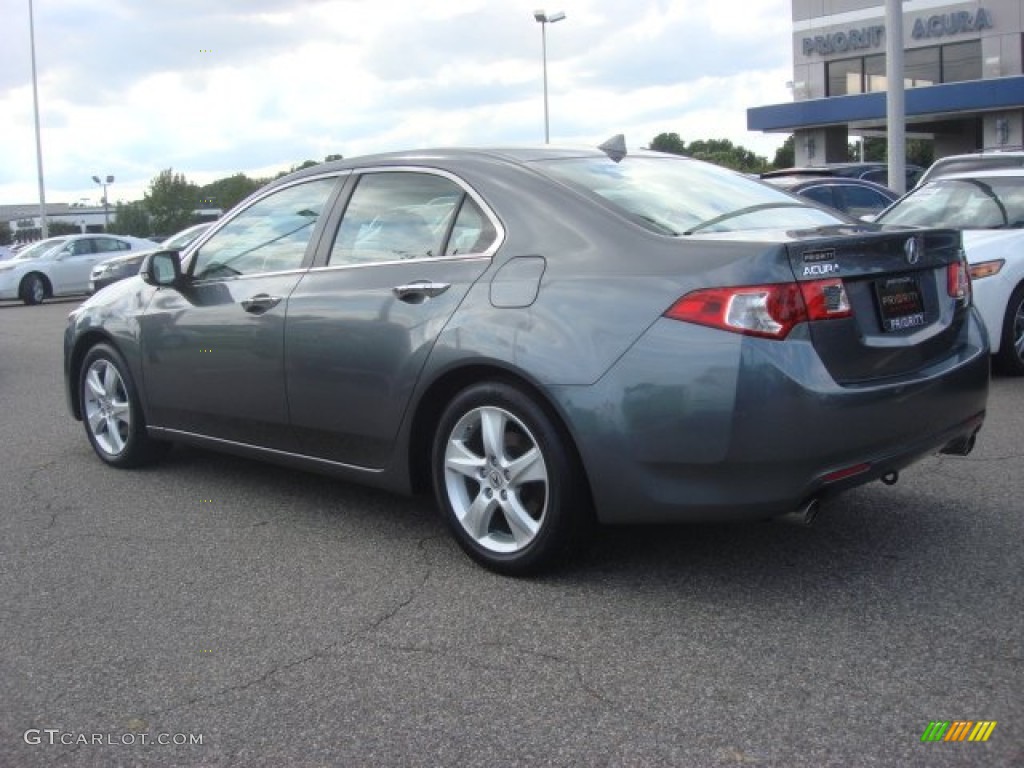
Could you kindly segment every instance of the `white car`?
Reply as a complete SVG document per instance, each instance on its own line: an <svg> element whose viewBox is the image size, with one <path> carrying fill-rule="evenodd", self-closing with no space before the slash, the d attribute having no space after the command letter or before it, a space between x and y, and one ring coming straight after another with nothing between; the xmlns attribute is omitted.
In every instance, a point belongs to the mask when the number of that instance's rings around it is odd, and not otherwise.
<svg viewBox="0 0 1024 768"><path fill-rule="evenodd" d="M95 264L116 254L143 249L152 249L154 244L150 241L128 236L100 234L87 234L48 238L22 250L13 258L0 263L0 299L20 299L26 304L38 304L47 298L88 293L90 272Z"/></svg>
<svg viewBox="0 0 1024 768"><path fill-rule="evenodd" d="M976 170L937 177L915 189L877 217L876 222L884 226L919 226L956 228L962 230L963 246L970 269L975 304L981 313L990 338L991 348L997 367L1011 375L1024 375L1024 168Z"/></svg>

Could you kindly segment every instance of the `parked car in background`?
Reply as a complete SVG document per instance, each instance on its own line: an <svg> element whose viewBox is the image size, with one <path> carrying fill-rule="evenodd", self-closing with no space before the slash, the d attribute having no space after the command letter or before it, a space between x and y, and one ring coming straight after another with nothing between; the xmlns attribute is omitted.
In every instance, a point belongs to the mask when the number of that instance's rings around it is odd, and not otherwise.
<svg viewBox="0 0 1024 768"><path fill-rule="evenodd" d="M918 181L918 186L933 179L959 173L982 172L999 168L1024 168L1024 151L1018 150L986 150L973 153L946 156L935 161L924 173Z"/></svg>
<svg viewBox="0 0 1024 768"><path fill-rule="evenodd" d="M20 299L26 304L38 304L47 298L87 293L90 271L97 261L107 258L112 254L151 248L153 243L136 237L102 234L86 234L48 238L19 251L14 258L0 264L0 299Z"/></svg>
<svg viewBox="0 0 1024 768"><path fill-rule="evenodd" d="M875 221L886 227L920 226L925 227L952 227L962 230L964 248L970 267L975 303L982 315L990 337L992 353L998 368L1012 375L1024 375L1024 168L983 170L940 175L920 186L878 217Z"/></svg>
<svg viewBox="0 0 1024 768"><path fill-rule="evenodd" d="M156 250L170 250L181 251L210 227L210 223L201 223L180 231L156 245L151 242L146 250L134 250L129 253L112 257L95 265L89 274L89 292L93 293L115 282L137 274L141 263L145 256Z"/></svg>
<svg viewBox="0 0 1024 768"><path fill-rule="evenodd" d="M620 137L598 149L571 147L421 150L328 162L282 177L231 211L183 254L159 251L145 258L140 274L102 290L70 314L64 345L66 391L72 412L101 461L118 468L154 461L172 440L208 446L405 492L431 489L458 543L476 561L503 574L529 573L561 562L592 517L609 524L813 517L822 498L879 478L893 483L901 470L933 452L967 454L984 419L989 377L988 346L970 292L957 231L888 232L851 220L743 175L690 158L626 149Z"/></svg>
<svg viewBox="0 0 1024 768"><path fill-rule="evenodd" d="M844 163L832 163L816 166L795 167L771 171L761 174L762 178L769 179L774 176L838 176L846 178L857 178L888 186L888 164L883 162L846 162ZM906 174L905 189L912 189L925 169L913 164L906 164L905 169Z"/></svg>
<svg viewBox="0 0 1024 768"><path fill-rule="evenodd" d="M857 178L837 176L807 176L797 175L789 176L771 175L764 180L793 193L807 198L858 219L864 216L874 216L878 214L898 199L899 195L892 190L879 184Z"/></svg>
<svg viewBox="0 0 1024 768"><path fill-rule="evenodd" d="M0 262L14 257L15 251L5 245L0 245Z"/></svg>

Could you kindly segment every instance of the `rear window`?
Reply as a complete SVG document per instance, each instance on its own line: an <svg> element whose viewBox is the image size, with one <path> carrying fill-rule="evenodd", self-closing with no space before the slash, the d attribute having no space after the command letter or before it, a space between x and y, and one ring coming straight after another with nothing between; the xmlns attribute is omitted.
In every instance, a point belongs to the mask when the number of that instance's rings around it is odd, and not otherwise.
<svg viewBox="0 0 1024 768"><path fill-rule="evenodd" d="M782 191L745 176L714 165L686 158L630 156L617 163L605 157L574 158L536 161L539 169L610 204L634 220L664 234L677 235L762 229L786 229L816 227L842 223L841 219L805 203Z"/></svg>

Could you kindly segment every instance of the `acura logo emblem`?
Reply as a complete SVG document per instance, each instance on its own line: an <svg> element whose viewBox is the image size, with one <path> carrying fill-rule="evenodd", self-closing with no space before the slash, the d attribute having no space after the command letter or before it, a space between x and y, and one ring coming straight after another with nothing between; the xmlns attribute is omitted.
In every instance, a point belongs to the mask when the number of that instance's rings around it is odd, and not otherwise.
<svg viewBox="0 0 1024 768"><path fill-rule="evenodd" d="M904 248L907 262L910 265L916 265L920 260L921 255L919 242L917 238L911 238L906 241Z"/></svg>

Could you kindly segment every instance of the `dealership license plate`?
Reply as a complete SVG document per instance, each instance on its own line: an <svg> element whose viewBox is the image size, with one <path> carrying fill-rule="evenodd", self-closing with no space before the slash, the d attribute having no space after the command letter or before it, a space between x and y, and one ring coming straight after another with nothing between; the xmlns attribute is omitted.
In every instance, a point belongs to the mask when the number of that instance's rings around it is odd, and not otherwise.
<svg viewBox="0 0 1024 768"><path fill-rule="evenodd" d="M874 283L881 316L883 331L894 332L925 325L925 316L923 302L919 285L914 277L907 276L880 280Z"/></svg>

